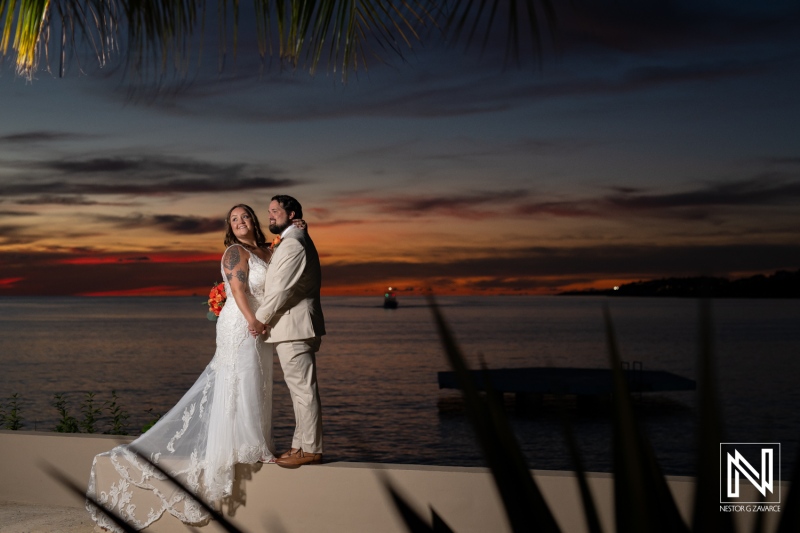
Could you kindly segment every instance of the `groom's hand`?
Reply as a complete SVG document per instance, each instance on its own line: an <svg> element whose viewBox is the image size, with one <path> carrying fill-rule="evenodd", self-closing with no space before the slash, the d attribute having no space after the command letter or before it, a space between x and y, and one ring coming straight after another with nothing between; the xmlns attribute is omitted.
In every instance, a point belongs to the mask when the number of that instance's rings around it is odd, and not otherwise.
<svg viewBox="0 0 800 533"><path fill-rule="evenodd" d="M262 334L266 332L268 327L264 324L257 320L253 320L248 326L248 330L253 337L257 337Z"/></svg>

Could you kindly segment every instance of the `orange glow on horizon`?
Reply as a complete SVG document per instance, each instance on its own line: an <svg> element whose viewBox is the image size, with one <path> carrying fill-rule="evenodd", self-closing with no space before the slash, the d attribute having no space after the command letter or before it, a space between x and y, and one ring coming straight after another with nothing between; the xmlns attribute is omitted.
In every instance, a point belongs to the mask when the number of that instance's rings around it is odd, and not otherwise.
<svg viewBox="0 0 800 533"><path fill-rule="evenodd" d="M572 291L605 290L611 289L615 287L639 281L641 281L641 278L622 278L618 279L602 279L589 282L568 284L559 288L559 292Z"/></svg>

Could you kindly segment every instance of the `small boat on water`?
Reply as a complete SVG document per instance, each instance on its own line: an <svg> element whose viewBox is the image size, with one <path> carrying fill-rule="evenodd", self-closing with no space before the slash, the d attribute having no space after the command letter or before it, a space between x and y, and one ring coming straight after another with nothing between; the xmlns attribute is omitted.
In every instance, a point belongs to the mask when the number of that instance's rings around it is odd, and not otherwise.
<svg viewBox="0 0 800 533"><path fill-rule="evenodd" d="M393 288L389 286L384 295L383 307L387 309L396 309L398 306L398 302Z"/></svg>

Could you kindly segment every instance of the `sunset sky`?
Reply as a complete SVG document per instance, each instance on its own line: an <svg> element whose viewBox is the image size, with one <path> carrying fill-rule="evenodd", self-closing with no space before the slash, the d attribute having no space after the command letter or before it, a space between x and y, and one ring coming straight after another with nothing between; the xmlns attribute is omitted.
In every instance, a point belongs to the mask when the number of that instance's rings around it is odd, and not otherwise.
<svg viewBox="0 0 800 533"><path fill-rule="evenodd" d="M204 294L219 275L225 213L235 202L251 204L264 220L270 197L281 192L299 198L323 263L324 294L379 294L387 284L412 292L432 285L440 293L539 294L669 276L714 275L734 277L800 267L800 10L795 2L665 2L649 11L630 0L608 4L578 0L574 8L563 7L555 47L547 47L540 70L534 62L503 67L503 41L481 53L437 44L420 47L385 66L374 62L343 85L336 74L269 71L261 77L256 59L244 51L218 75L215 51L208 51L204 66L181 91L131 97L118 73L73 67L63 80L41 71L32 83L16 77L6 62L0 81L0 295ZM253 46L244 35L241 49Z"/></svg>

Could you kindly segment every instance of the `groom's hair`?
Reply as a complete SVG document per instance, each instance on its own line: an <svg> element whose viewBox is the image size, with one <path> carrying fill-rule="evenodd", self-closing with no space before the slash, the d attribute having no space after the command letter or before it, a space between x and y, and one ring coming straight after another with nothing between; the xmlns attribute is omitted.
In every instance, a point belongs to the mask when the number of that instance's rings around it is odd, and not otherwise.
<svg viewBox="0 0 800 533"><path fill-rule="evenodd" d="M294 212L294 219L303 219L302 207L300 203L294 198L290 196L286 195L277 195L271 198L272 201L277 201L286 212L289 213Z"/></svg>

